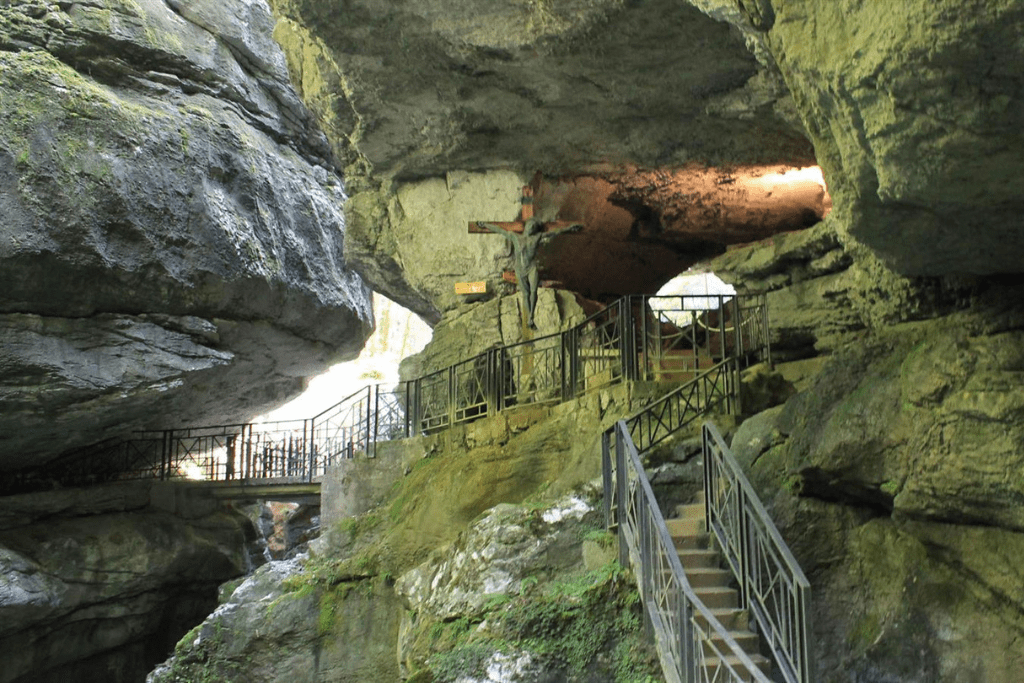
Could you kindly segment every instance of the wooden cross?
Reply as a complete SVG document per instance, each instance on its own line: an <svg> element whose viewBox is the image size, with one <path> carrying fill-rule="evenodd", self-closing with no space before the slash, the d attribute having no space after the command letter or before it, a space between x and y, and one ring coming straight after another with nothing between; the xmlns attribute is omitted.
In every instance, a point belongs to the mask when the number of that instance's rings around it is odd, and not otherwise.
<svg viewBox="0 0 1024 683"><path fill-rule="evenodd" d="M504 222L498 221L486 221L492 224L514 233L522 233L526 222L534 216L533 197L533 188L529 186L523 186L522 192L520 220ZM577 221L553 221L544 223L544 230L546 231L569 227L579 222ZM476 221L470 221L468 232L472 234L492 234L487 230L478 226Z"/></svg>

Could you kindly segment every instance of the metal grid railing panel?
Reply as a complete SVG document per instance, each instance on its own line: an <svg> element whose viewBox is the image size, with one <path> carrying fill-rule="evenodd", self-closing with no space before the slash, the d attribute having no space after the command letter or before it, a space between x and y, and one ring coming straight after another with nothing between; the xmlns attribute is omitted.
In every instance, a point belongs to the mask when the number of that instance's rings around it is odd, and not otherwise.
<svg viewBox="0 0 1024 683"><path fill-rule="evenodd" d="M605 434L605 452L615 452L616 486L620 500L618 522L620 541L620 562L632 564L637 572L637 582L667 680L686 682L695 681L733 683L771 683L769 679L738 644L729 632L703 603L691 587L681 564L626 424L621 421Z"/></svg>
<svg viewBox="0 0 1024 683"><path fill-rule="evenodd" d="M37 471L21 472L10 478L9 488L42 487L58 482L68 486L125 479L195 477L232 480L277 477L318 477L333 464L361 453L373 456L380 441L432 433L514 406L564 401L595 388L629 379L643 379L654 327L648 322L651 303L660 297L622 297L567 331L496 349L389 389L376 385L359 390L314 417L289 423L246 424L141 432L129 439L114 439L69 454ZM714 300L720 314L692 312L691 332L711 325L716 314L724 321L731 304L743 319L738 348L748 349L767 341L767 317L763 296L751 303L745 298ZM705 379L692 396L678 396L662 407L663 413L640 428L648 430L645 439L656 439L669 432L666 426L698 404L712 402L731 391L716 384L728 380L722 373L713 380ZM687 311L699 309L697 297L676 297L675 310Z"/></svg>
<svg viewBox="0 0 1024 683"><path fill-rule="evenodd" d="M709 423L703 427L703 455L705 466L705 489L709 528L725 551L727 562L742 589L745 605L749 608L766 643L772 651L787 683L812 683L814 679L809 620L810 584L715 427Z"/></svg>

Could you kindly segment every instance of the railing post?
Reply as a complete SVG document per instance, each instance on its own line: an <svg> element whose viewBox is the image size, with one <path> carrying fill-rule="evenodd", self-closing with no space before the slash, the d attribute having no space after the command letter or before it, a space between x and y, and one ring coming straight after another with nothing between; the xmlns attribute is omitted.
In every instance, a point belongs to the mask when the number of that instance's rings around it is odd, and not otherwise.
<svg viewBox="0 0 1024 683"><path fill-rule="evenodd" d="M602 434L601 441L602 473L603 493L603 503L605 519L605 528L611 530L618 521L613 519L613 507L612 503L613 491L613 469L611 460L610 445L610 433L606 431Z"/></svg>
<svg viewBox="0 0 1024 683"><path fill-rule="evenodd" d="M743 343L742 326L742 313L740 305L740 295L735 295L732 300L734 337L734 355L738 358L743 357L745 354Z"/></svg>
<svg viewBox="0 0 1024 683"><path fill-rule="evenodd" d="M447 414L448 412L448 428L455 426L456 399L456 376L455 367L457 367L453 365L448 367Z"/></svg>
<svg viewBox="0 0 1024 683"><path fill-rule="evenodd" d="M724 295L719 295L718 298L719 336L719 342L721 354L721 360L725 360L728 356L727 352L726 337L726 326L725 322L726 314L725 298Z"/></svg>
<svg viewBox="0 0 1024 683"><path fill-rule="evenodd" d="M625 449L619 424L617 423L613 428L615 443L615 452L616 466L615 470L616 488L619 549L619 564L623 567L629 567L629 556L625 528L628 523L628 507L629 503L627 499L627 473L625 463Z"/></svg>
<svg viewBox="0 0 1024 683"><path fill-rule="evenodd" d="M649 297L645 296L640 296L640 310L641 322L639 351L643 359L642 368L638 373L639 375L637 379L648 381L652 379L651 374L651 360L650 356L651 352L648 342L648 323ZM638 356L638 366L641 366Z"/></svg>
<svg viewBox="0 0 1024 683"><path fill-rule="evenodd" d="M679 639L679 649L681 656L681 664L684 668L682 680L685 683L695 683L695 673L693 643L692 605L680 594L677 598L679 603L679 617L680 627L678 635Z"/></svg>
<svg viewBox="0 0 1024 683"><path fill-rule="evenodd" d="M567 343L568 329L559 335L560 356L559 357L561 390L560 399L563 403L569 399L569 393L567 389L567 380L569 373L567 366Z"/></svg>
<svg viewBox="0 0 1024 683"><path fill-rule="evenodd" d="M639 528L639 545L641 584L641 598L644 602L644 613L649 616L645 621L645 632L649 640L654 636L654 626L649 614L646 604L651 601L655 593L653 582L653 554L651 548L651 519L646 496L639 496L637 503L637 520Z"/></svg>
<svg viewBox="0 0 1024 683"><path fill-rule="evenodd" d="M159 480L166 480L166 473L168 469L169 456L168 451L168 446L169 440L167 431L163 431L161 434L161 448L159 474Z"/></svg>
<svg viewBox="0 0 1024 683"><path fill-rule="evenodd" d="M306 448L308 452L306 482L310 484L314 475L315 461L314 430L314 418L304 420L303 428L304 434L304 439L306 443Z"/></svg>
<svg viewBox="0 0 1024 683"><path fill-rule="evenodd" d="M763 329L764 341L763 341L769 367L773 367L770 338L769 315L767 303L767 294L763 293L761 296L761 308L763 315Z"/></svg>
<svg viewBox="0 0 1024 683"><path fill-rule="evenodd" d="M376 457L377 438L379 427L379 393L380 385L376 384L372 385L373 401L373 420L372 424L373 428L372 435L372 447L368 446L368 450L372 448L372 457Z"/></svg>
<svg viewBox="0 0 1024 683"><path fill-rule="evenodd" d="M635 328L632 322L632 296L626 295L618 300L619 312L618 319L621 374L623 381L635 380L635 360L632 349L635 345Z"/></svg>
<svg viewBox="0 0 1024 683"><path fill-rule="evenodd" d="M569 383L568 398L575 398L577 394L577 387L579 367L579 331L578 327L572 327L568 332L568 356L567 360L569 364Z"/></svg>

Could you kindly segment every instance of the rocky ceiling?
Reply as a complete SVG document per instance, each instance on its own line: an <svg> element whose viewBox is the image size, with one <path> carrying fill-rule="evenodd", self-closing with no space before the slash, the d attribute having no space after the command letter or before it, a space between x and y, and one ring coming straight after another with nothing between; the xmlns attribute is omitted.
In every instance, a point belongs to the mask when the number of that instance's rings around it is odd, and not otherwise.
<svg viewBox="0 0 1024 683"><path fill-rule="evenodd" d="M885 6L853 0L740 0L503 0L272 0L279 21L275 36L288 53L291 72L305 99L325 123L352 194L356 228L345 243L355 265L373 286L432 319L455 303L435 284L383 271L431 258L425 250L396 258L411 228L398 225L409 220L434 234L434 252L461 252L463 237L413 213L398 198L412 186L421 200L425 182L463 173L516 172L523 182L540 173L548 184L579 184L580 177L611 196L630 212L628 224L670 223L680 206L661 203L672 184L639 192L638 187L690 168L728 176L738 167L821 165L836 207L835 219L845 240L865 243L892 268L907 275L1019 273L1024 249L1022 201L1024 101L1019 65L1024 63L1020 0L903 0ZM695 235L677 231L666 270L685 265L734 241L762 237L712 221ZM492 272L493 252L467 269L440 258L433 270L455 276L480 277ZM493 219L514 219L516 194L505 187L505 203ZM474 218L446 208L433 219ZM448 181L433 206L453 200ZM807 221L797 220L771 229L797 229ZM640 271L645 261L626 259L625 267ZM558 270L557 254L547 254L549 268ZM594 272L607 272L596 258L590 266ZM651 287L657 278L628 286ZM633 251L647 248L633 239ZM634 178L622 169L643 171Z"/></svg>

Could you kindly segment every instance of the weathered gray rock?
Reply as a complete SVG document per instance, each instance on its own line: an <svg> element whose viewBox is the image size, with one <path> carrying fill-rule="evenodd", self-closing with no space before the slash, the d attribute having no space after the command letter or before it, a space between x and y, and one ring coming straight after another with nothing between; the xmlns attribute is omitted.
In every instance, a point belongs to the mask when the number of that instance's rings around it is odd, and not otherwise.
<svg viewBox="0 0 1024 683"><path fill-rule="evenodd" d="M277 33L289 56L289 64L305 100L329 122L327 129L337 151L356 174L409 179L443 176L448 169L477 170L499 168L558 174L601 163L634 163L647 166L679 164L695 160L715 162L789 161L795 153L808 157L802 135L773 114L770 106L758 108L758 117L725 116L704 111L721 96L743 87L759 68L734 29L681 2L624 3L617 0L557 0L496 4L462 0L454 4L417 0L399 6L379 0L359 0L342 11L297 0L274 0L275 13L283 19Z"/></svg>
<svg viewBox="0 0 1024 683"><path fill-rule="evenodd" d="M475 616L483 613L485 604L498 595L518 595L523 580L541 570L552 575L581 563L579 540L579 522L590 513L592 519L598 512L583 496L573 495L560 500L537 515L521 506L502 504L490 509L484 517L469 528L461 542L452 547L439 550L432 559L398 578L395 589L411 613L429 616L438 621L448 621L463 616Z"/></svg>
<svg viewBox="0 0 1024 683"><path fill-rule="evenodd" d="M0 364L6 369L0 388L0 469L36 463L62 450L136 428L244 420L298 392L306 377L357 351L371 326L367 291L358 277L346 268L343 252L342 190L325 139L290 86L283 55L270 38L274 22L264 2L213 3L97 2L63 5L29 2L0 7L0 211L5 217L0 229Z"/></svg>
<svg viewBox="0 0 1024 683"><path fill-rule="evenodd" d="M495 235L466 234L469 221L512 219L518 213L524 180L516 174L505 170L478 174L452 173L443 178L403 184L394 194L383 190L367 190L354 194L345 206L348 223L345 244L347 259L378 289L435 324L443 312L456 307L464 298L453 291L455 281L485 281L491 294L506 289L501 279L502 270L509 265L507 241Z"/></svg>
<svg viewBox="0 0 1024 683"><path fill-rule="evenodd" d="M247 542L254 536L246 518L227 511L203 512L187 520L150 507L150 486L134 484L93 489L90 501L74 502L74 496L49 494L27 495L2 499L4 526L0 533L0 655L5 663L0 669L0 681L22 683L93 679L116 670L115 682L138 680L179 636L213 607L218 583L245 573L248 567ZM18 524L13 512L19 508L29 511Z"/></svg>

